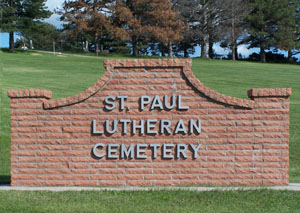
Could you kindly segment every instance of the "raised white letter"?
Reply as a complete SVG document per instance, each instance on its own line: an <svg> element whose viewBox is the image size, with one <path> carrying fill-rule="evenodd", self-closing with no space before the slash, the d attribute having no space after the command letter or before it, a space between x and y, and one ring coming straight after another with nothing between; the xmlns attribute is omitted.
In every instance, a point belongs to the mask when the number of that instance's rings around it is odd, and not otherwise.
<svg viewBox="0 0 300 213"><path fill-rule="evenodd" d="M153 158L157 158L157 148L160 147L160 144L150 144L150 148L153 148Z"/></svg>
<svg viewBox="0 0 300 213"><path fill-rule="evenodd" d="M106 97L104 103L105 101L105 106L104 107L105 109L110 111L114 109L115 107L115 103L113 102L115 99L116 98L112 96L108 96ZM113 101L110 101L111 100Z"/></svg>
<svg viewBox="0 0 300 213"><path fill-rule="evenodd" d="M98 147L103 148L105 145L101 143L99 143L95 145L94 146L92 150L92 154L98 158L100 158L104 157L104 154L99 154L97 151Z"/></svg>
<svg viewBox="0 0 300 213"><path fill-rule="evenodd" d="M194 148L196 147L192 144L190 144L190 146L193 150L194 154L193 152L193 158L197 158L198 154L198 150L199 150L202 144L198 144L197 148Z"/></svg>
<svg viewBox="0 0 300 213"><path fill-rule="evenodd" d="M198 134L202 133L201 132L201 121L202 120L198 119L198 124L195 124L197 123L193 120L190 120L189 125L189 131L191 135L194 131L194 127Z"/></svg>
<svg viewBox="0 0 300 213"><path fill-rule="evenodd" d="M182 98L180 94L178 97L178 110L187 110L190 108L187 106L182 106L181 103L182 105L181 101L182 99L180 98Z"/></svg>
<svg viewBox="0 0 300 213"><path fill-rule="evenodd" d="M157 134L157 131L152 129L155 128L155 125L157 121L156 119L151 119L153 120L146 120L146 134Z"/></svg>
<svg viewBox="0 0 300 213"><path fill-rule="evenodd" d="M179 144L177 145L177 149L176 156L178 160L180 158L180 154L182 154L183 158L187 158L186 154L185 153L186 149L187 151L187 145L183 144Z"/></svg>
<svg viewBox="0 0 300 213"><path fill-rule="evenodd" d="M136 129L140 129L140 134L144 134L144 120L142 120L140 121L140 125L138 125L136 124L136 120L133 120L132 123L132 134L136 134Z"/></svg>
<svg viewBox="0 0 300 213"><path fill-rule="evenodd" d="M127 96L117 96L118 99L120 99L120 110L124 110L124 104L125 100L129 97Z"/></svg>
<svg viewBox="0 0 300 213"><path fill-rule="evenodd" d="M117 144L108 144L107 155L107 157L113 159L117 159L118 157L118 155L116 155L117 150L112 148L117 148L120 146Z"/></svg>
<svg viewBox="0 0 300 213"><path fill-rule="evenodd" d="M148 146L145 144L137 144L136 147L136 155L137 159L145 159L148 157L145 155L141 155L144 154L145 154L145 148Z"/></svg>
<svg viewBox="0 0 300 213"><path fill-rule="evenodd" d="M162 157L168 159L172 159L174 156L175 155L171 154L172 153L172 149L174 146L174 144L163 144L162 151Z"/></svg>
<svg viewBox="0 0 300 213"><path fill-rule="evenodd" d="M150 103L150 97L148 96L141 96L140 110L144 110L145 109L145 105Z"/></svg>
<svg viewBox="0 0 300 213"><path fill-rule="evenodd" d="M102 134L105 132L97 130L96 127L96 120L93 120L92 123L92 134Z"/></svg>
<svg viewBox="0 0 300 213"><path fill-rule="evenodd" d="M113 126L112 130L109 130L109 120L106 120L105 123L105 129L107 133L112 134L116 132L117 132L117 120L113 120L113 125L111 126Z"/></svg>
<svg viewBox="0 0 300 213"><path fill-rule="evenodd" d="M177 134L180 132L184 133L185 135L187 132L185 126L182 120L179 120L176 126L175 131L174 133Z"/></svg>
<svg viewBox="0 0 300 213"><path fill-rule="evenodd" d="M152 103L150 110L151 109L152 110L156 108L160 108L158 109L163 110L162 102L160 100L159 96L156 95L153 100Z"/></svg>
<svg viewBox="0 0 300 213"><path fill-rule="evenodd" d="M127 150L124 144L122 144L121 147L121 158L124 158L126 155L126 158L133 158L134 145L132 144L130 145L128 149Z"/></svg>

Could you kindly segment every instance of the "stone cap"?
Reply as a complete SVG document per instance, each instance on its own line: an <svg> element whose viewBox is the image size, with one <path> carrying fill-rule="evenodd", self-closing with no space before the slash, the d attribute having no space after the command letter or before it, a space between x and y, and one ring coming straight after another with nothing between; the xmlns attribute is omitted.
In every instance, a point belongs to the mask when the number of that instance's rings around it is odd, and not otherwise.
<svg viewBox="0 0 300 213"><path fill-rule="evenodd" d="M51 99L52 97L52 91L41 89L14 89L12 90L8 90L8 97L13 98L40 98Z"/></svg>
<svg viewBox="0 0 300 213"><path fill-rule="evenodd" d="M248 91L248 96L249 98L262 97L287 97L291 96L292 92L292 89L290 88L253 88Z"/></svg>

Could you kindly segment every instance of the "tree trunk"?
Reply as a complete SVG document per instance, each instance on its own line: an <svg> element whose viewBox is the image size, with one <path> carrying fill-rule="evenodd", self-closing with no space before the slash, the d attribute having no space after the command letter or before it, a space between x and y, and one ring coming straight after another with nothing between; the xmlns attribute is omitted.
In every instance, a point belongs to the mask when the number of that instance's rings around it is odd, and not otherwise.
<svg viewBox="0 0 300 213"><path fill-rule="evenodd" d="M98 56L100 52L99 48L99 44L97 40L96 47L96 55Z"/></svg>
<svg viewBox="0 0 300 213"><path fill-rule="evenodd" d="M212 59L214 55L213 44L213 43L210 39L209 44L208 54L210 59Z"/></svg>
<svg viewBox="0 0 300 213"><path fill-rule="evenodd" d="M184 57L187 58L189 57L188 50L185 46L184 51Z"/></svg>
<svg viewBox="0 0 300 213"><path fill-rule="evenodd" d="M87 40L86 42L85 45L86 43L85 51L88 52L89 52L89 42Z"/></svg>
<svg viewBox="0 0 300 213"><path fill-rule="evenodd" d="M201 42L201 56L203 59L207 59L207 48L206 44L208 43L208 15L206 11L207 10L204 10L203 19L204 26L205 26L202 33L204 34L202 39L204 39Z"/></svg>
<svg viewBox="0 0 300 213"><path fill-rule="evenodd" d="M260 61L262 62L266 62L266 56L264 47L261 45L260 46Z"/></svg>
<svg viewBox="0 0 300 213"><path fill-rule="evenodd" d="M134 56L138 56L138 53L137 40L135 36L132 38L132 55Z"/></svg>
<svg viewBox="0 0 300 213"><path fill-rule="evenodd" d="M232 46L232 59L233 61L237 60L237 48L236 41L233 41Z"/></svg>
<svg viewBox="0 0 300 213"><path fill-rule="evenodd" d="M104 53L104 49L103 40L102 41L103 36L101 32L100 37L99 41L100 39L99 43L100 49L100 53Z"/></svg>
<svg viewBox="0 0 300 213"><path fill-rule="evenodd" d="M15 52L14 41L14 32L10 32L9 35L9 51L13 53Z"/></svg>
<svg viewBox="0 0 300 213"><path fill-rule="evenodd" d="M201 58L207 59L207 53L206 55L207 50L206 43L207 42L203 41L201 43Z"/></svg>
<svg viewBox="0 0 300 213"><path fill-rule="evenodd" d="M133 42L133 50L132 55L134 56L138 56L138 53L137 42Z"/></svg>
<svg viewBox="0 0 300 213"><path fill-rule="evenodd" d="M100 53L104 53L104 47L101 41L100 43Z"/></svg>
<svg viewBox="0 0 300 213"><path fill-rule="evenodd" d="M234 62L237 58L236 57L236 51L237 47L236 46L235 25L235 20L234 5L234 1L232 0L231 3L231 35L232 51L232 59Z"/></svg>
<svg viewBox="0 0 300 213"><path fill-rule="evenodd" d="M14 43L14 32L9 32L9 51L13 53L15 52ZM15 1L11 0L8 2L10 7L13 8L14 6L14 2ZM10 15L12 15L11 13ZM1 12L2 14L2 11Z"/></svg>
<svg viewBox="0 0 300 213"><path fill-rule="evenodd" d="M292 55L292 50L288 50L288 61L291 61L292 59L293 53Z"/></svg>
<svg viewBox="0 0 300 213"><path fill-rule="evenodd" d="M160 45L161 56L164 57L165 57L165 49L163 43L158 44Z"/></svg>
<svg viewBox="0 0 300 213"><path fill-rule="evenodd" d="M173 58L173 51L172 46L172 42L169 42L168 45L168 56L172 58Z"/></svg>
<svg viewBox="0 0 300 213"><path fill-rule="evenodd" d="M236 43L235 50L235 56L236 60L239 60L238 49L237 45Z"/></svg>
<svg viewBox="0 0 300 213"><path fill-rule="evenodd" d="M94 38L95 48L96 55L98 56L100 51L99 48L98 34L96 33Z"/></svg>
<svg viewBox="0 0 300 213"><path fill-rule="evenodd" d="M63 40L61 40L60 43L60 51L63 52Z"/></svg>

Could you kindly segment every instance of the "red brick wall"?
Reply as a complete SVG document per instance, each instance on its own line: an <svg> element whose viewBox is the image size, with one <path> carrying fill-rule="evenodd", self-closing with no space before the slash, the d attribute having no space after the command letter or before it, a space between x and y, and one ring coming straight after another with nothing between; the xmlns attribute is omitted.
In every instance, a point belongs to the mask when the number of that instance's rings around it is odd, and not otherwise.
<svg viewBox="0 0 300 213"><path fill-rule="evenodd" d="M197 79L191 71L191 60L187 59L181 60L167 60L156 59L154 60L105 60L105 66L107 71L100 80L86 91L74 96L56 100L51 100L51 92L44 90L9 90L8 95L11 99L11 184L15 186L49 186L64 185L68 186L77 185L100 186L115 185L119 186L140 185L179 185L202 184L227 185L285 185L289 183L289 98L292 89L253 89L248 92L249 100L222 95L207 87ZM202 119L202 134L183 135L181 134L171 135L160 134L155 135L123 135L119 132L111 135L91 135L91 124L94 119L98 122L123 118L135 120L158 119L167 119L175 122L182 118L186 124L189 119ZM92 147L99 142L106 144L162 144L166 143L179 144L202 144L197 158L193 159L190 154L187 159L162 159L159 151L156 159L149 157L145 160L137 159L110 159L104 158L98 159L91 156ZM190 107L187 111L173 110L154 110L150 111L148 106L143 112L138 109L138 101L141 95L156 96L173 95L182 95L182 104ZM130 107L130 110L123 110L103 111L103 101L106 96L123 95L129 96L124 107ZM150 156L150 149L145 152Z"/></svg>

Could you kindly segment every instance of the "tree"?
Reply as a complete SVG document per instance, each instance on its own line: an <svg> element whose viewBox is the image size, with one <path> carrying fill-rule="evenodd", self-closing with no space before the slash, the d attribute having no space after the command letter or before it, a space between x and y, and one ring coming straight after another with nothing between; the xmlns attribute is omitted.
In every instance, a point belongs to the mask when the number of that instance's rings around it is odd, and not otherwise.
<svg viewBox="0 0 300 213"><path fill-rule="evenodd" d="M34 49L38 49L51 50L53 46L53 42L58 43L62 41L62 34L56 27L51 24L42 22L41 22L34 24L34 27L32 27L32 31L30 31L22 33L22 38L23 36L25 44L30 44L30 39L33 43Z"/></svg>
<svg viewBox="0 0 300 213"><path fill-rule="evenodd" d="M42 19L47 18L52 14L47 9L45 5L46 0L4 0L3 5L3 17L2 26L4 32L9 32L9 46L10 52L14 52L14 33L17 32L23 33L24 32L30 32L35 24L39 22Z"/></svg>
<svg viewBox="0 0 300 213"><path fill-rule="evenodd" d="M299 12L300 6L300 1L298 0L292 0L287 3L286 7L282 8L282 17L278 22L277 27L277 31L275 35L275 46L279 49L288 51L288 60L291 60L293 55L299 54L300 53L299 48L300 50L300 10Z"/></svg>
<svg viewBox="0 0 300 213"><path fill-rule="evenodd" d="M2 14L1 27L4 32L8 32L9 34L9 48L10 52L15 52L14 45L14 32L18 31L17 30L17 26L16 23L18 16L17 17L18 12L17 10L19 3L19 1L9 0L4 0L0 3L2 3Z"/></svg>
<svg viewBox="0 0 300 213"><path fill-rule="evenodd" d="M156 40L165 44L168 48L168 56L173 58L173 44L183 39L182 35L186 27L183 22L179 18L179 14L172 9L171 1L167 0L151 0L148 4L149 10L145 14L149 24L145 28L149 35L153 36Z"/></svg>
<svg viewBox="0 0 300 213"><path fill-rule="evenodd" d="M178 47L178 51L182 50L184 54L184 57L188 57L190 51L194 52L194 47L197 45L199 37L200 37L202 33L198 26L198 22L197 20L199 19L198 12L198 1L182 0L174 0L173 3L175 9L179 12L181 20L188 26L186 30L183 33L183 39L179 42Z"/></svg>
<svg viewBox="0 0 300 213"><path fill-rule="evenodd" d="M145 11L149 8L147 4L148 0L117 0L112 5L110 9L112 11L111 22L109 29L110 34L115 38L117 38L123 41L127 41L131 42L132 46L132 55L137 57L138 53L138 44L143 41L144 41L147 33L145 29L147 21L145 17Z"/></svg>
<svg viewBox="0 0 300 213"><path fill-rule="evenodd" d="M71 36L80 37L87 34L91 33L95 44L96 53L103 52L103 44L102 39L107 32L106 28L107 29L109 22L107 15L109 12L108 7L112 1L108 0L75 0L71 1L64 1L62 10L57 13L61 15L61 20L68 23L65 26L65 30L68 31ZM99 48L99 42L101 47Z"/></svg>
<svg viewBox="0 0 300 213"><path fill-rule="evenodd" d="M184 25L178 18L178 14L172 9L172 5L170 0L161 0L163 1L155 0L117 0L112 6L110 10L112 11L110 32L113 37L125 41L129 41L132 45L132 55L136 57L139 53L139 49L138 46L148 41L152 41L161 42L167 45L168 47L169 56L172 56L172 44L181 39L180 34Z"/></svg>
<svg viewBox="0 0 300 213"><path fill-rule="evenodd" d="M223 9L223 16L221 24L221 28L224 36L222 44L223 47L230 47L230 48L232 52L232 60L234 60L238 59L238 54L237 50L238 44L237 40L244 32L245 34L246 23L245 18L249 15L252 10L249 0L224 0L224 4L222 5Z"/></svg>
<svg viewBox="0 0 300 213"><path fill-rule="evenodd" d="M210 2L210 6L209 10L210 10L207 21L208 46L208 56L209 58L213 58L215 54L213 47L214 43L218 42L219 41L223 38L223 35L222 22L224 22L225 12L223 6L224 5L223 1L217 0L215 0Z"/></svg>
<svg viewBox="0 0 300 213"><path fill-rule="evenodd" d="M202 32L200 39L201 51L201 57L203 58L207 58L207 45L209 46L210 54L208 55L212 55L212 46L215 41L218 40L219 36L219 32L220 22L223 15L222 12L222 1L220 0L199 0L199 6L198 17L199 15L198 23L198 27L199 27L201 32Z"/></svg>
<svg viewBox="0 0 300 213"><path fill-rule="evenodd" d="M220 0L173 0L174 4L177 9L180 13L184 21L190 26L190 31L187 31L184 35L185 37L183 41L189 40L193 45L200 44L201 46L201 58L207 58L207 45L209 46L209 50L210 54L208 55L212 55L213 50L212 49L213 44L219 37L218 29L220 25L220 20L222 16L222 12L221 7L222 1Z"/></svg>
<svg viewBox="0 0 300 213"><path fill-rule="evenodd" d="M262 62L266 62L265 50L272 47L276 47L276 37L278 37L280 33L279 28L281 20L285 20L293 16L287 15L284 8L289 7L290 0L252 0L253 10L247 18L247 21L249 25L247 30L250 35L244 40L250 44L249 48L258 47L260 48L260 59Z"/></svg>

